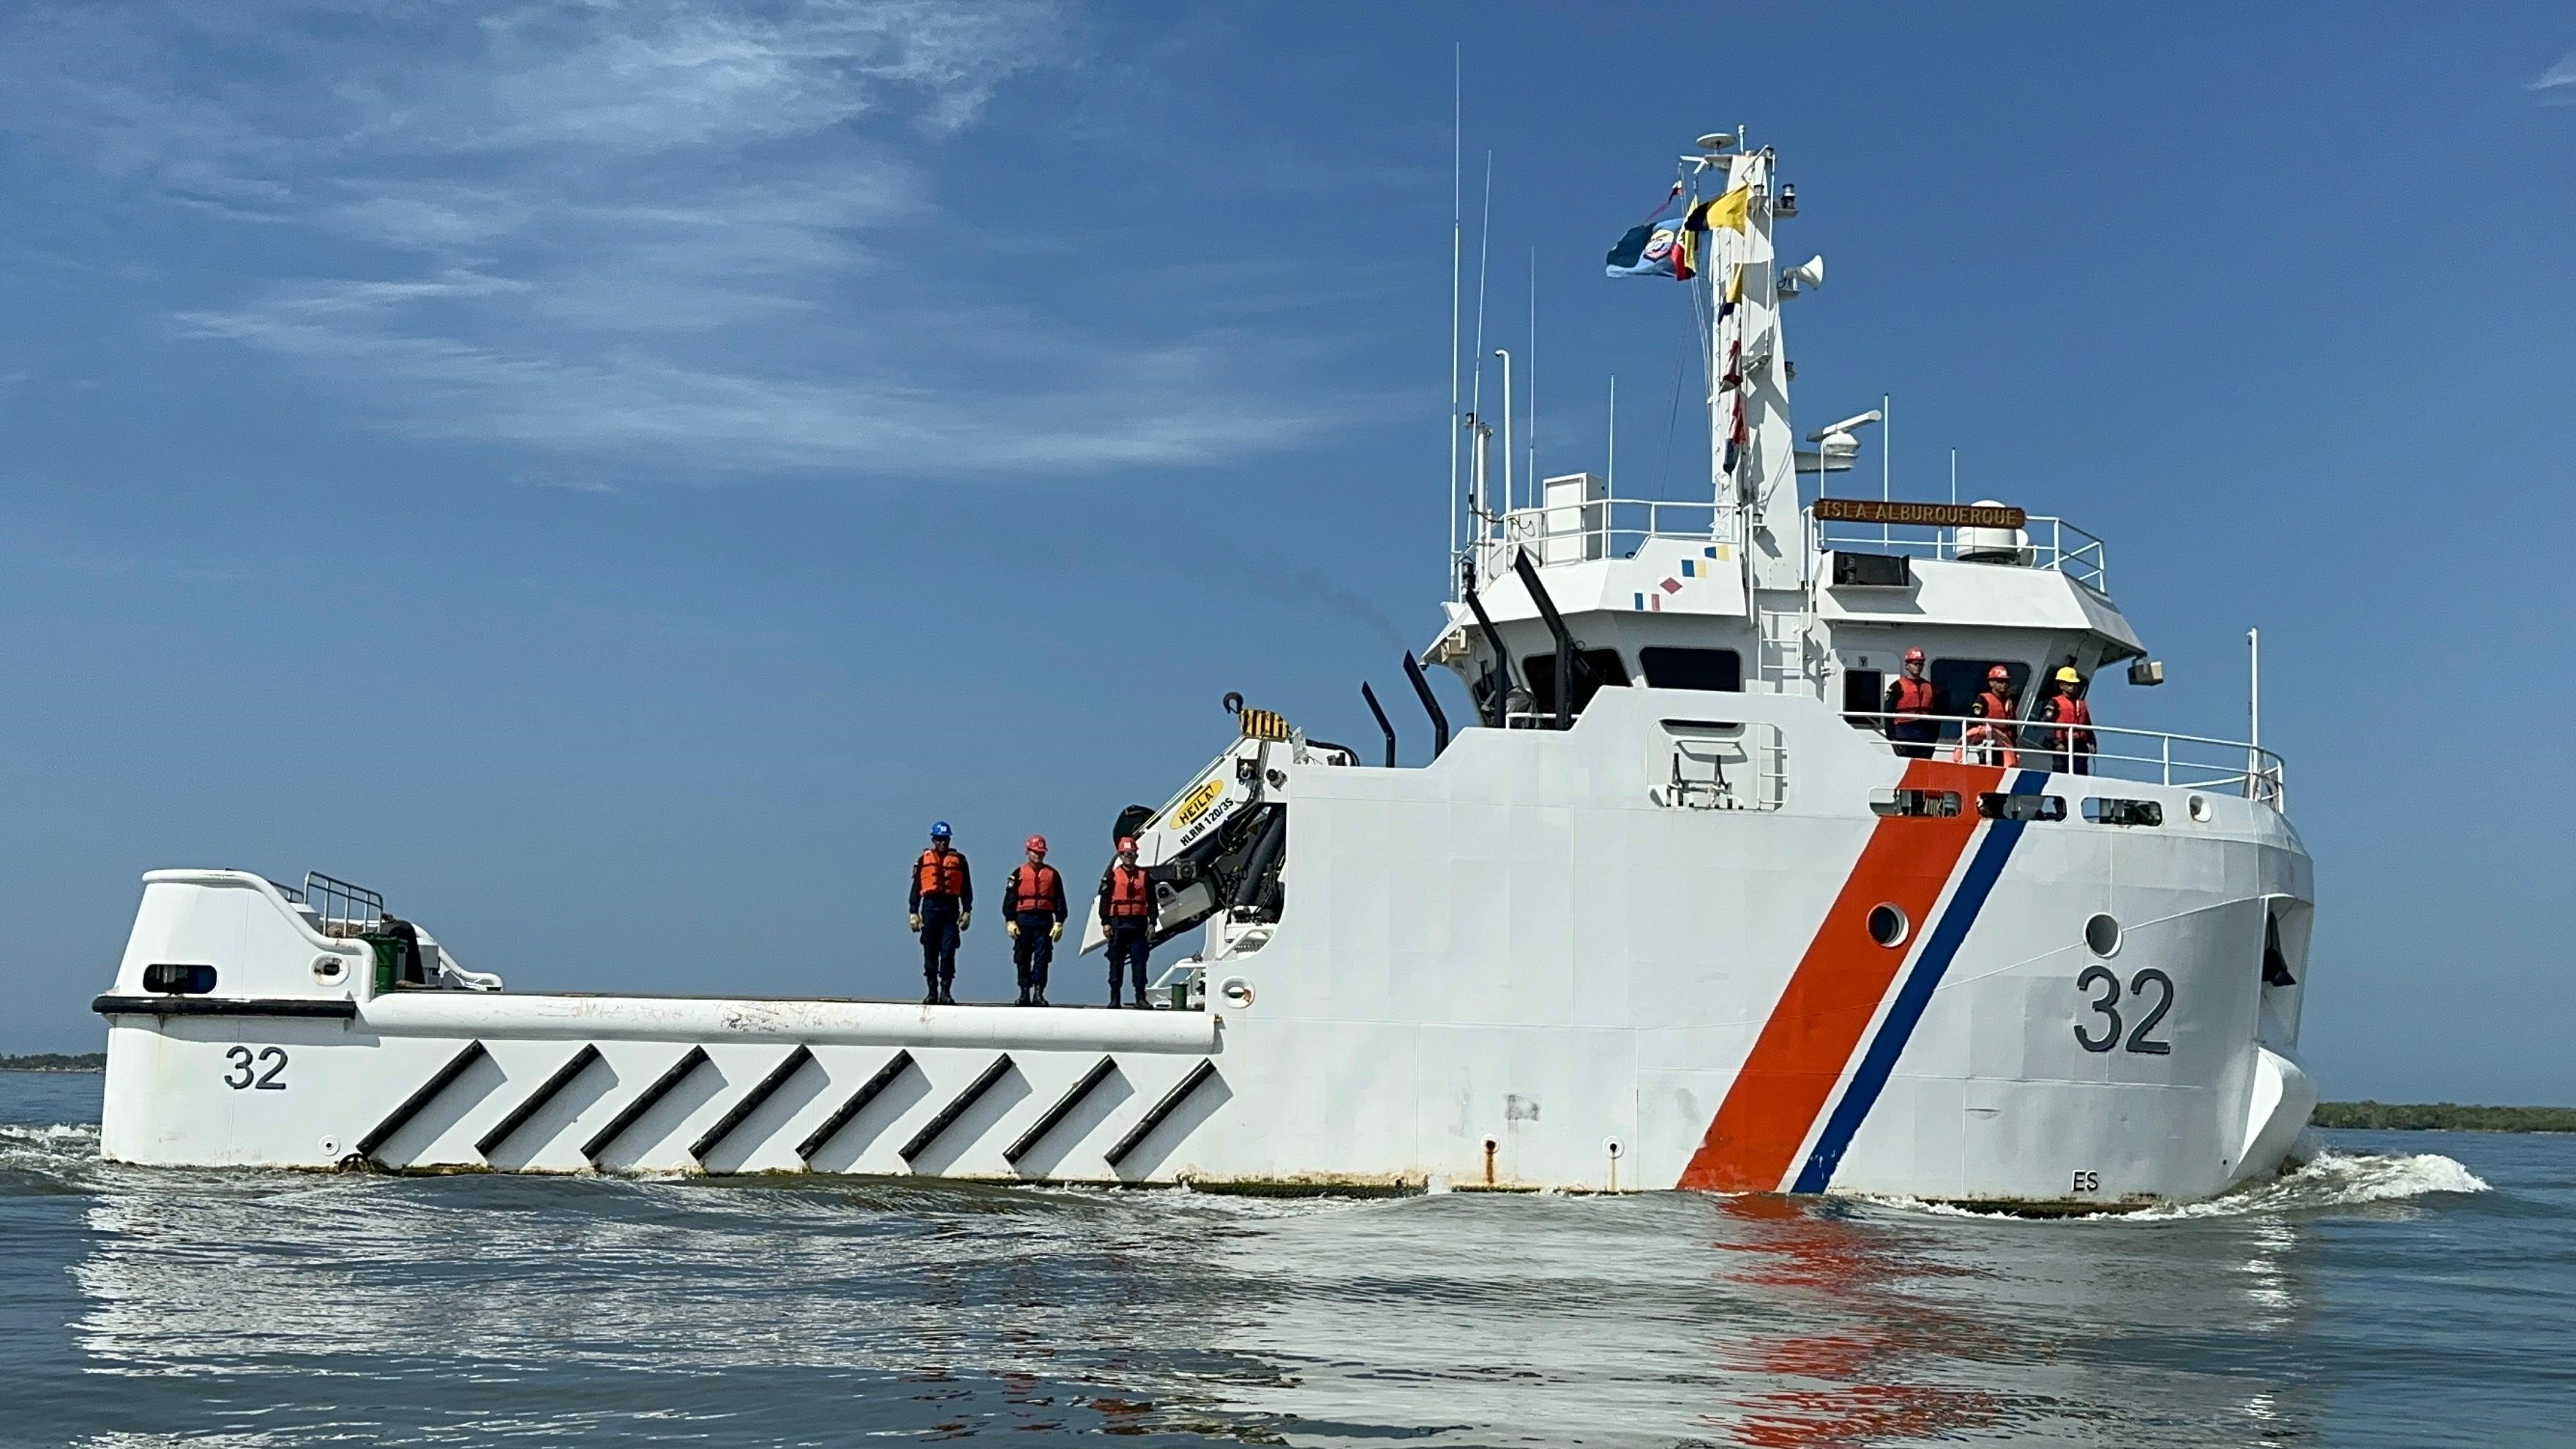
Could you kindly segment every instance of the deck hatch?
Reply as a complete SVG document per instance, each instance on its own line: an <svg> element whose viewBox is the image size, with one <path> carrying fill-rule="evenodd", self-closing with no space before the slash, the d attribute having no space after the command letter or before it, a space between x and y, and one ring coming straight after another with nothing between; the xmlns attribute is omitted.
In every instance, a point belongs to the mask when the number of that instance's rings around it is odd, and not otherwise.
<svg viewBox="0 0 2576 1449"><path fill-rule="evenodd" d="M595 1166L603 1152L652 1107L695 1070L710 1061L705 1047L694 1046L641 1092L582 1147L583 1156Z"/></svg>
<svg viewBox="0 0 2576 1449"><path fill-rule="evenodd" d="M476 1143L477 1152L486 1158L593 1063L602 1058L597 1044L586 1044L553 1073L527 1098L509 1113Z"/></svg>
<svg viewBox="0 0 2576 1449"><path fill-rule="evenodd" d="M689 1155L703 1166L704 1158L778 1090L806 1063L814 1059L810 1046L800 1044L689 1147Z"/></svg>
<svg viewBox="0 0 2576 1449"><path fill-rule="evenodd" d="M405 1126L488 1052L480 1039L470 1042L354 1145L351 1155L360 1159L371 1159L378 1149Z"/></svg>
<svg viewBox="0 0 2576 1449"><path fill-rule="evenodd" d="M1108 1165L1115 1168L1207 1081L1218 1073L1213 1059L1204 1059L1148 1111L1105 1156Z"/></svg>
<svg viewBox="0 0 2576 1449"><path fill-rule="evenodd" d="M918 1158L965 1112L1008 1072L1013 1064L1009 1055L1005 1053L996 1058L984 1071L905 1144L899 1154L908 1165Z"/></svg>
<svg viewBox="0 0 2576 1449"><path fill-rule="evenodd" d="M1115 1058L1105 1055L1079 1081L1003 1153L1005 1161L1014 1166L1066 1117L1115 1070Z"/></svg>
<svg viewBox="0 0 2576 1449"><path fill-rule="evenodd" d="M800 1160L808 1161L914 1063L910 1050L899 1050L875 1074L798 1145L796 1152Z"/></svg>

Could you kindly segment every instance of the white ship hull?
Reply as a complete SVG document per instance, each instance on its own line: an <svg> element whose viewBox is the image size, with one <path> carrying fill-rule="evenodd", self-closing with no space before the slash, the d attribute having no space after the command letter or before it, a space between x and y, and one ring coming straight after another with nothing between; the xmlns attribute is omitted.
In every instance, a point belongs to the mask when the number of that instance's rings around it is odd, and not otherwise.
<svg viewBox="0 0 2576 1449"><path fill-rule="evenodd" d="M2302 981L2309 863L2277 812L2241 797L1940 762L1902 761L1807 700L1740 697L1732 712L1782 729L1797 782L1777 812L1668 808L1649 798L1671 710L1709 702L1641 688L1601 696L1572 732L1471 731L1429 770L1290 765L1295 841L1283 879L1293 904L1259 948L1209 961L1210 1010L1137 1011L365 989L354 953L339 992L316 992L312 960L351 951L262 879L232 872L164 872L151 877L111 1013L105 1156L140 1163L541 1170L902 1173L1011 1180L1876 1192L1958 1201L2108 1205L2203 1196L2278 1166L2314 1095L2290 1059L2301 987L2263 984L2266 919L2278 918ZM2060 822L1876 816L1865 803L1900 780L1921 788L2056 795L2070 804ZM150 963L204 961L258 995L157 996L140 988ZM2079 799L2111 790L2167 801L2167 825L2150 829L2084 821ZM1890 903L1909 917L1904 941L1878 945L1864 917ZM2094 915L2119 923L2112 955L2086 942Z"/></svg>

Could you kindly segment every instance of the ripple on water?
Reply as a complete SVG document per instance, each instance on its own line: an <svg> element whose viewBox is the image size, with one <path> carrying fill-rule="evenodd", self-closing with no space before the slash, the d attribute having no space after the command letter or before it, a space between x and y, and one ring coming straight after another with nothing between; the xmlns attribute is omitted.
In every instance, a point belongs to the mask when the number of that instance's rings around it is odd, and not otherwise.
<svg viewBox="0 0 2576 1449"><path fill-rule="evenodd" d="M1395 1199L1272 1199L1212 1193L838 1179L561 1178L163 1171L100 1164L94 1124L0 1127L0 1209L60 1222L0 1270L0 1326L24 1367L19 1424L47 1440L235 1436L281 1446L329 1439L796 1442L870 1434L1093 1433L1361 1444L1397 1437L1458 1444L2263 1443L2285 1437L2390 1443L2439 1438L2454 1425L2531 1414L2544 1389L2525 1366L2569 1351L2565 1324L2408 1391L2428 1407L2341 1419L2327 1387L2363 1371L2338 1361L2333 1323L2409 1310L2477 1322L2479 1294L2396 1309L2338 1270L2337 1233L2373 1232L2374 1274L2405 1275L2414 1293L2455 1291L2422 1264L2444 1240L2407 1216L2426 1213L2482 1251L2462 1272L2535 1257L2514 1233L2565 1232L2565 1213L2440 1153L2316 1149L2297 1171L2213 1202L2077 1223L2005 1219L1885 1201L1451 1194ZM2374 1351L2378 1389L2404 1365ZM2521 1202L2522 1218L2486 1213L2487 1200Z"/></svg>

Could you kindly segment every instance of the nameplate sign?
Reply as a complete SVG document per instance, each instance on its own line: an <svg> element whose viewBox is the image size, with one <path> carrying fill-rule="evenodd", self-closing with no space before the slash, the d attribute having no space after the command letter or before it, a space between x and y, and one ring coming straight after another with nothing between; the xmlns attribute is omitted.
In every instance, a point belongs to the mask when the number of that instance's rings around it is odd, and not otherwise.
<svg viewBox="0 0 2576 1449"><path fill-rule="evenodd" d="M1930 504L1827 497L1816 500L1812 509L1816 521L1955 528L2019 529L2025 525L2027 514L2020 507Z"/></svg>

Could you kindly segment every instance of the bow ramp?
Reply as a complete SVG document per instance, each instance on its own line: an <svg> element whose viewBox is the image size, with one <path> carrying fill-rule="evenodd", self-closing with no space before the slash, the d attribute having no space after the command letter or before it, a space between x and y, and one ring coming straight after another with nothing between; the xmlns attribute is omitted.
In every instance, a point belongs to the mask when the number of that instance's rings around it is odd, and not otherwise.
<svg viewBox="0 0 2576 1449"><path fill-rule="evenodd" d="M1218 1019L1206 1012L918 1006L856 1001L554 995L512 992L453 967L427 932L396 922L324 915L312 896L239 871L154 872L118 987L96 1003L111 1023L109 1101L102 1145L112 1159L148 1163L514 1171L847 1172L1102 1182L1168 1180L1187 1165L1190 1140L1223 1092Z"/></svg>

